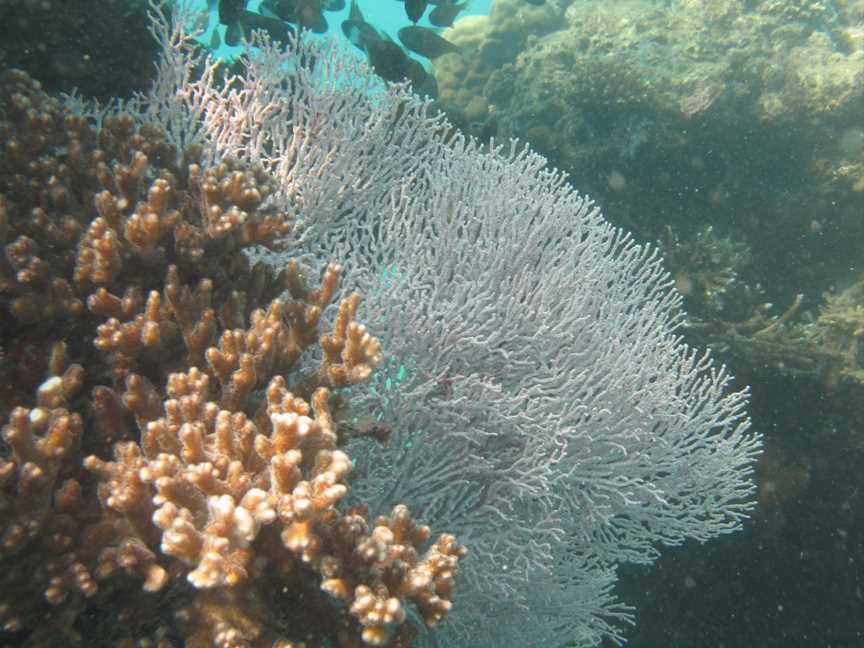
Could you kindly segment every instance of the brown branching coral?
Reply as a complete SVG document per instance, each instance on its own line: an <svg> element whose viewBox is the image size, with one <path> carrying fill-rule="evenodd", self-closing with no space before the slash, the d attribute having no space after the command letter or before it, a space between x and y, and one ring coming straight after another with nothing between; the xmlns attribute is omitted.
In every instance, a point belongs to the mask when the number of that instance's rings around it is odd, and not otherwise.
<svg viewBox="0 0 864 648"><path fill-rule="evenodd" d="M404 609L412 601L429 627L446 617L452 603L455 572L466 550L445 533L423 553L432 534L400 506L371 525L364 509L343 507L352 464L343 443L353 428L342 421L347 402L334 391L366 380L380 360L380 342L356 319L359 297L355 294L339 300L328 332L324 313L337 296L341 267L328 265L317 288L309 286L296 261L277 274L264 265L251 266L242 250L255 244L273 248L290 232L291 218L269 207L270 179L260 170L226 164L202 169L193 150L180 157L157 132L118 117L97 132L50 100L22 72L7 72L0 80L0 237L4 253L0 263L0 368L3 441L0 445L0 639L43 646L60 635L73 642L109 641L118 645L145 638L165 646L409 646L413 633ZM83 612L103 620L85 625Z"/></svg>
<svg viewBox="0 0 864 648"><path fill-rule="evenodd" d="M803 385L810 384L816 388L840 397L839 401L847 403L857 412L864 378L861 340L864 335L864 281L859 281L838 292L824 294L816 309L807 310L804 295L800 294L779 314L769 315L766 309L757 309L747 319L735 322L725 322L719 319L692 319L687 323L691 333L702 341L720 349L749 371L758 372L770 371L773 375L790 376Z"/></svg>

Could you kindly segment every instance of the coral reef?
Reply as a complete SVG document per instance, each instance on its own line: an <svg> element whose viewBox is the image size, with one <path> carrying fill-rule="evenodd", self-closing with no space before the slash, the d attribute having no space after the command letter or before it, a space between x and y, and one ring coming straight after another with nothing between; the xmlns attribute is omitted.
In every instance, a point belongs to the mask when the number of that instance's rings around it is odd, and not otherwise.
<svg viewBox="0 0 864 648"><path fill-rule="evenodd" d="M753 426L765 432L767 452L758 467L759 507L750 535L707 547L665 551L658 570L644 570L634 586L625 565L617 592L639 606L639 625L628 634L628 645L752 645L756 636L766 647L793 644L810 635L841 644L860 633L860 615L849 614L848 601L855 600L861 572L848 567L859 553L862 443L862 336L861 241L864 234L864 4L860 1L697 0L601 2L579 0L544 3L549 14L566 8L553 32L527 18L534 9L516 0L495 0L494 10L521 12L526 21L462 20L447 37L463 45L464 56L450 55L434 61L442 97L452 112L466 114L475 134L495 123L498 139L517 134L572 174L576 185L603 203L605 215L643 240L663 240L667 259L688 312L684 338L699 345L708 344L730 365L738 379L753 386Z"/></svg>
<svg viewBox="0 0 864 648"><path fill-rule="evenodd" d="M536 42L537 38L560 29L564 13L551 3L533 6L521 0L498 0L492 4L490 16L470 16L459 19L453 28L446 30L445 35L448 40L462 49L465 55L457 54L447 55L437 58L434 63L435 76L439 86L439 96L443 105L450 111L458 110L470 122L481 121L487 117L490 109L490 99L483 90L493 71L514 61L527 44Z"/></svg>
<svg viewBox="0 0 864 648"><path fill-rule="evenodd" d="M745 317L731 319L728 312L719 316L702 309L701 316L692 317L688 323L691 334L701 341L729 355L742 373L793 378L826 398L829 394L836 408L857 410L864 385L864 355L861 348L861 340L864 335L864 281L860 280L841 290L824 294L818 304L805 304L804 296L800 295L779 314L772 314L769 304L752 304Z"/></svg>
<svg viewBox="0 0 864 648"><path fill-rule="evenodd" d="M563 645L591 648L606 641L621 643L632 614L613 592L618 569L627 563L652 563L661 547L711 538L739 530L754 502L753 472L762 437L750 428L747 391L730 389L731 376L708 355L682 344L680 303L655 248L641 246L605 220L592 202L572 189L567 176L549 169L544 158L514 143L491 146L464 138L405 86L384 87L345 44L298 37L280 45L259 33L237 63L238 74L222 85L219 62L189 43L188 21L176 14L154 30L165 52L154 93L139 104L178 143L194 131L208 156L237 158L268 170L280 183L275 197L295 217L289 250L273 257L277 268L290 257L338 258L345 264L345 281L364 295L362 314L385 343L379 367L362 388L349 390L353 428L392 439L383 445L364 438L349 445L358 478L344 500L380 514L406 503L429 524L456 533L471 549L470 560L460 567L459 601L446 624L420 643L458 646Z"/></svg>
<svg viewBox="0 0 864 648"><path fill-rule="evenodd" d="M136 127L131 118L109 118L98 132L51 100L21 71L7 71L0 80L0 238L5 253L0 261L0 417L4 422L0 447L0 642L27 645L83 644L235 647L408 646L418 631L406 614L412 602L428 627L448 616L459 559L467 552L447 533L429 545L431 530L415 522L405 505L372 521L363 506L339 506L348 492L352 461L343 446L358 429L350 424L350 405L337 391L366 380L380 360L380 342L356 320L357 294L340 299L331 318L326 309L336 298L342 268L330 263L313 289L296 261L279 273L249 261L243 250L255 245L275 250L291 229L292 217L271 206L272 181L260 170L226 162L205 169L192 148L179 155L156 128Z"/></svg>
<svg viewBox="0 0 864 648"><path fill-rule="evenodd" d="M682 0L667 3L586 1L550 3L534 8L518 0L496 0L490 17L459 21L446 37L464 48L462 54L449 54L434 61L442 105L453 114L462 114L474 133L493 132L498 140L513 136L526 140L558 167L571 173L583 191L603 200L606 217L648 241L661 239L668 225L683 239L692 237L700 224L712 224L758 250L747 281L767 287L769 301L788 303L800 292L819 295L835 281L855 278L847 270L858 262L858 248L851 243L862 236L860 213L864 210L864 149L861 145L861 118L864 113L864 17L860 2L753 2Z"/></svg>
<svg viewBox="0 0 864 648"><path fill-rule="evenodd" d="M741 281L740 276L752 262L752 253L746 245L729 237L719 235L711 225L702 228L693 238L681 239L671 228L667 228L667 236L660 242L666 264L673 276L675 287L684 298L685 308L690 316L728 320L740 319L749 315L765 300L759 289Z"/></svg>
<svg viewBox="0 0 864 648"><path fill-rule="evenodd" d="M758 119L773 121L803 113L824 115L853 112L860 103L864 46L852 7L844 6L829 10L820 3L791 7L786 3L763 2L747 9L738 2L705 3L699 0L680 0L659 7L652 3L632 2L613 5L601 2L577 2L531 7L518 0L496 0L489 17L473 17L459 20L446 37L463 48L465 55L451 54L435 61L435 70L443 102L463 111L480 100L502 112L511 130L523 133L535 124L554 129L590 118L578 109L603 103L618 112L633 104L662 113L675 113L689 121L714 108L726 111L741 98ZM746 79L752 85L749 90L740 86ZM548 121L550 110L557 119ZM534 101L534 114L527 105Z"/></svg>

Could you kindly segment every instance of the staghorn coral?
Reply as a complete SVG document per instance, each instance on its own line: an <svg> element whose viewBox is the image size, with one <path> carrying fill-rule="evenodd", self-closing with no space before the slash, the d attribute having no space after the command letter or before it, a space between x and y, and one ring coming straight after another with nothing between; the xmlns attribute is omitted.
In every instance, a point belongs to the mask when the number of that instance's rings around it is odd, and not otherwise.
<svg viewBox="0 0 864 648"><path fill-rule="evenodd" d="M0 78L0 242L5 250L0 263L0 356L2 436L0 457L0 641L40 645L66 642L174 646L408 646L417 631L407 620L406 603L413 602L428 627L440 622L450 610L458 562L466 550L446 533L423 552L432 534L401 505L372 524L362 507L343 509L352 462L346 451L348 404L334 391L366 380L380 360L380 344L356 319L357 294L339 300L332 321L325 313L337 295L341 267L327 265L318 288L309 287L297 261L279 273L249 262L243 250L255 245L277 250L293 219L269 205L273 187L264 171L227 162L206 168L192 149L179 156L155 128L136 127L129 118L110 118L98 132L51 100L25 74L12 70Z"/></svg>

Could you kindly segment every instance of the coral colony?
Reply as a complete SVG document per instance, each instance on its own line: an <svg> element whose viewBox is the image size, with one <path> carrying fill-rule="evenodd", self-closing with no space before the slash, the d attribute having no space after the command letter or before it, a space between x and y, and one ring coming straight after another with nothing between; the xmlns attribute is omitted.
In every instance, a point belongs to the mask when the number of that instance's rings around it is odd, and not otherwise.
<svg viewBox="0 0 864 648"><path fill-rule="evenodd" d="M7 246L3 293L9 319L4 326L4 404L14 404L2 433L8 448L0 468L2 484L3 627L8 633L27 627L44 643L84 609L126 597L120 619L131 626L151 623L158 595L190 588L195 595L175 599L187 645L270 645L276 639L267 615L294 617L301 641L316 631L381 646L403 635L404 601L412 598L430 625L446 616L456 564L465 550L445 534L423 553L431 531L415 523L404 506L373 522L360 507L337 511L351 466L331 410L334 390L365 380L380 359L379 343L355 318L357 295L342 298L331 330L322 336L318 321L338 288L340 266L328 265L317 288L307 286L294 263L278 275L236 253L251 244L271 246L290 231L287 215L260 207L271 189L261 174L224 165L203 171L187 154L182 168L174 164L176 154L156 130L137 129L129 118L108 119L98 133L40 93L38 85L18 72L5 75L2 229ZM303 354L320 345L318 369L309 375L294 372ZM43 625L40 600L66 611L57 624ZM132 586L146 593L133 604ZM29 396L40 373L48 377Z"/></svg>
<svg viewBox="0 0 864 648"><path fill-rule="evenodd" d="M286 47L255 33L240 76L228 76L196 46L187 6L168 16L153 4L153 30L163 49L153 93L104 112L63 107L21 71L6 71L0 80L0 309L0 418L0 642L27 645L191 646L305 648L430 645L433 636L449 646L596 644L604 638L619 641L631 614L612 594L617 564L653 561L660 545L707 539L738 528L752 506L752 465L761 445L746 416L747 393L730 391L726 372L679 340L680 302L656 255L613 228L537 156L516 145L487 149L456 134L403 84L385 87L355 55L331 43L292 38Z"/></svg>

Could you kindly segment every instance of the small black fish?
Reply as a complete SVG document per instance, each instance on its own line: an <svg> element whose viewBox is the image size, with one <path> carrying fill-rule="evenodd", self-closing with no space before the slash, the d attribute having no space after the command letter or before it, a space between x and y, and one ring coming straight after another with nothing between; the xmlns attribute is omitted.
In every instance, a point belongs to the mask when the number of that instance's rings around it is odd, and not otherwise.
<svg viewBox="0 0 864 648"><path fill-rule="evenodd" d="M406 65L406 71L405 78L411 82L412 86L416 89L425 85L426 81L430 76L422 64L418 61L410 57L409 56Z"/></svg>
<svg viewBox="0 0 864 648"><path fill-rule="evenodd" d="M323 12L322 0L265 0L261 4L261 9L284 21L295 23L316 33L325 33L329 27Z"/></svg>
<svg viewBox="0 0 864 648"><path fill-rule="evenodd" d="M451 27L457 15L468 7L467 1L460 4L454 3L448 4L439 4L433 9L429 15L429 20L431 24L440 27Z"/></svg>
<svg viewBox="0 0 864 648"><path fill-rule="evenodd" d="M212 51L218 49L221 45L221 38L218 27L214 26L209 43L209 47Z"/></svg>
<svg viewBox="0 0 864 648"><path fill-rule="evenodd" d="M284 44L295 34L296 30L290 25L280 20L249 11L244 11L241 15L240 23L248 34L255 30L261 30L266 32L271 38Z"/></svg>
<svg viewBox="0 0 864 648"><path fill-rule="evenodd" d="M380 39L380 35L372 25L363 21L349 19L342 22L341 27L344 34L348 41L364 52L368 44L376 40Z"/></svg>
<svg viewBox="0 0 864 648"><path fill-rule="evenodd" d="M357 0L352 0L349 12L348 20L353 20L358 21L365 22L365 19L357 3Z"/></svg>
<svg viewBox="0 0 864 648"><path fill-rule="evenodd" d="M224 25L229 26L237 22L241 13L245 8L247 0L219 0L218 7L218 12L219 22Z"/></svg>
<svg viewBox="0 0 864 648"><path fill-rule="evenodd" d="M405 8L407 17L414 23L416 24L423 15L428 5L428 0L405 0Z"/></svg>
<svg viewBox="0 0 864 648"><path fill-rule="evenodd" d="M241 39L248 39L255 30L265 31L273 40L286 44L295 31L293 27L276 18L261 15L244 9L240 14L237 21L227 28L225 38L226 45L238 45Z"/></svg>
<svg viewBox="0 0 864 648"><path fill-rule="evenodd" d="M429 59L433 59L448 53L459 51L459 47L451 43L433 31L427 28L418 26L408 26L399 30L398 35L399 39L406 48Z"/></svg>
<svg viewBox="0 0 864 648"><path fill-rule="evenodd" d="M285 21L294 21L296 18L296 0L264 0L261 4L259 10Z"/></svg>
<svg viewBox="0 0 864 648"><path fill-rule="evenodd" d="M385 34L366 45L366 51L369 62L376 74L386 81L397 82L406 80L410 81L414 89L423 94L437 94L437 85L433 77L428 73L420 62L412 58L396 43Z"/></svg>
<svg viewBox="0 0 864 648"><path fill-rule="evenodd" d="M366 45L382 37L373 26L366 22L356 0L352 0L348 19L342 22L341 27L346 38L354 45L365 52Z"/></svg>
<svg viewBox="0 0 864 648"><path fill-rule="evenodd" d="M241 27L237 21L227 27L225 34L224 41L226 45L233 46L239 45L244 35Z"/></svg>
<svg viewBox="0 0 864 648"><path fill-rule="evenodd" d="M365 49L370 63L376 74L386 81L397 82L407 78L411 59L398 44L388 39L380 38L365 44Z"/></svg>
<svg viewBox="0 0 864 648"><path fill-rule="evenodd" d="M298 0L298 23L302 26L316 33L322 34L328 32L328 24L324 14L321 0Z"/></svg>
<svg viewBox="0 0 864 648"><path fill-rule="evenodd" d="M437 98L439 94L437 82L433 74L427 73L424 67L423 72L425 76L420 82L412 82L413 89L417 93L435 99Z"/></svg>

